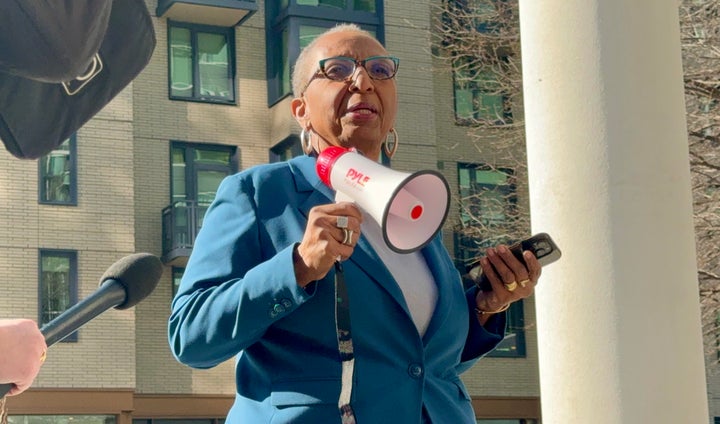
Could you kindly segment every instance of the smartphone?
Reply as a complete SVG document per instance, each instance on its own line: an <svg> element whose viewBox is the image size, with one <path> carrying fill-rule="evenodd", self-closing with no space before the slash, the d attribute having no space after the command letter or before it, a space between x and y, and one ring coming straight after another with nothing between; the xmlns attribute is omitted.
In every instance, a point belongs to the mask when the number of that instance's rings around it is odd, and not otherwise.
<svg viewBox="0 0 720 424"><path fill-rule="evenodd" d="M517 259L524 263L522 252L526 250L533 252L541 266L545 266L558 260L561 256L561 252L557 245L547 233L539 233L514 244L508 247ZM482 273L482 269L479 265L470 270L469 275L476 283L481 290L486 291L493 291L490 283Z"/></svg>

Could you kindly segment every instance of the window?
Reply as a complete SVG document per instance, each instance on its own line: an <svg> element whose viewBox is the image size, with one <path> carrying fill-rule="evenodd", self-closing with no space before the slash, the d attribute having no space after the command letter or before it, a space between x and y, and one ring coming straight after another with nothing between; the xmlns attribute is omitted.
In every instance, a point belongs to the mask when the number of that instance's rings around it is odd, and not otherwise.
<svg viewBox="0 0 720 424"><path fill-rule="evenodd" d="M517 214L517 201L513 170L505 168L492 168L486 165L457 163L459 196L461 210L459 227L456 231L456 257L468 260L463 262L466 265L474 262L474 258L483 255L482 251L488 247L503 243L511 242L513 233L519 231L515 226Z"/></svg>
<svg viewBox="0 0 720 424"><path fill-rule="evenodd" d="M116 416L112 415L73 415L69 416L65 415L8 415L8 424L65 424L69 423L80 424L116 424Z"/></svg>
<svg viewBox="0 0 720 424"><path fill-rule="evenodd" d="M709 141L714 142L713 145L717 146L718 136L717 138L718 128L717 122L718 110L718 101L711 98L703 97L698 99L700 103L700 110L701 112L699 122L702 126L701 131L703 136Z"/></svg>
<svg viewBox="0 0 720 424"><path fill-rule="evenodd" d="M453 69L455 117L458 124L469 125L482 122L494 125L504 125L512 123L512 117L509 99L498 80L498 75L489 71L477 69L476 63L462 62L456 62Z"/></svg>
<svg viewBox="0 0 720 424"><path fill-rule="evenodd" d="M499 0L445 0L444 4L445 10L441 18L441 25L455 27L455 32L461 32L466 37L474 32L486 35L494 35L499 34L506 35L508 22L520 22L517 13L517 1ZM443 45L451 45L461 41L450 38L445 39Z"/></svg>
<svg viewBox="0 0 720 424"><path fill-rule="evenodd" d="M461 207L459 228L455 232L455 248L456 264L462 275L466 273L471 266L476 264L477 258L483 256L486 248L502 243L509 243L513 241L512 234L519 230L515 228L516 205L517 201L513 170L504 168L492 168L486 165L457 163L459 194ZM526 355L524 331L524 320L523 301L512 303L507 312L506 338L487 356L500 357L522 357ZM464 284L468 287L475 283L467 279Z"/></svg>
<svg viewBox="0 0 720 424"><path fill-rule="evenodd" d="M77 182L76 159L76 135L73 135L62 143L48 154L42 157L38 161L39 179L39 203L66 205L77 205Z"/></svg>
<svg viewBox="0 0 720 424"><path fill-rule="evenodd" d="M374 13L376 9L376 2L373 0L296 0L296 5L318 6L335 8L341 10L349 9L363 11ZM281 0L281 8L285 8L289 5L289 0Z"/></svg>
<svg viewBox="0 0 720 424"><path fill-rule="evenodd" d="M183 274L184 274L185 268L176 267L172 267L172 298L174 298L178 291Z"/></svg>
<svg viewBox="0 0 720 424"><path fill-rule="evenodd" d="M75 251L64 250L42 249L39 253L39 309L40 313L38 325L43 326L57 317L77 302L77 255ZM66 337L63 341L77 341L77 332Z"/></svg>
<svg viewBox="0 0 720 424"><path fill-rule="evenodd" d="M485 33L490 32L496 33L502 31L502 21L501 17L512 10L507 4L508 0L456 0L459 7L466 11L467 16L471 17L472 23L476 31Z"/></svg>
<svg viewBox="0 0 720 424"><path fill-rule="evenodd" d="M484 125L497 126L512 124L512 111L511 94L515 94L518 90L516 83L520 78L518 67L512 64L514 56L519 55L519 19L516 15L517 2L509 2L505 0L449 0L441 20L440 33L442 37L441 45L446 48L453 72L455 118L458 125Z"/></svg>
<svg viewBox="0 0 720 424"><path fill-rule="evenodd" d="M171 147L171 204L162 215L173 218L169 221L164 218L165 244L164 251L169 250L170 246L191 248L197 233L202 225L205 212L214 198L221 181L227 176L237 171L236 147L230 146L195 144L172 142Z"/></svg>
<svg viewBox="0 0 720 424"><path fill-rule="evenodd" d="M524 327L524 301L520 300L511 304L510 308L506 311L507 317L506 335L504 339L497 345L495 349L488 353L487 356L492 357L525 357L526 353Z"/></svg>
<svg viewBox="0 0 720 424"><path fill-rule="evenodd" d="M236 147L229 146L192 144L173 142L171 149L171 201L184 201L189 200L196 201L200 204L208 205L214 199L216 191L221 181L227 176L237 171Z"/></svg>
<svg viewBox="0 0 720 424"><path fill-rule="evenodd" d="M305 47L319 34L341 22L355 23L373 34L382 42L384 35L382 31L382 0L282 0L278 3L274 2L266 2L267 56L268 99L271 105L291 93L291 68L301 49Z"/></svg>
<svg viewBox="0 0 720 424"><path fill-rule="evenodd" d="M134 424L225 424L225 418L181 418L177 419L165 418L155 418L151 419L133 419L132 422Z"/></svg>
<svg viewBox="0 0 720 424"><path fill-rule="evenodd" d="M216 103L235 104L235 65L234 28L217 27L170 22L168 26L169 87L170 99L181 100L190 100Z"/></svg>
<svg viewBox="0 0 720 424"><path fill-rule="evenodd" d="M297 156L302 155L303 153L298 136L294 135L290 135L282 141L278 143L270 149L269 156L269 163L285 161Z"/></svg>

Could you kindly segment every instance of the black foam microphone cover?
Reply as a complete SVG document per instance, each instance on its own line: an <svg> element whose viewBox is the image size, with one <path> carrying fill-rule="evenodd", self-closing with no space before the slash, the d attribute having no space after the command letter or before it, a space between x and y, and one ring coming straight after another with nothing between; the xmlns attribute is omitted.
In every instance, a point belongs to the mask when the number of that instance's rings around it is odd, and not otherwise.
<svg viewBox="0 0 720 424"><path fill-rule="evenodd" d="M119 260L109 267L99 281L101 285L108 280L114 280L120 283L124 286L126 293L126 298L124 302L114 307L121 310L130 308L134 306L150 294L156 286L162 274L163 270L162 263L156 256L146 253L137 253L125 257Z"/></svg>

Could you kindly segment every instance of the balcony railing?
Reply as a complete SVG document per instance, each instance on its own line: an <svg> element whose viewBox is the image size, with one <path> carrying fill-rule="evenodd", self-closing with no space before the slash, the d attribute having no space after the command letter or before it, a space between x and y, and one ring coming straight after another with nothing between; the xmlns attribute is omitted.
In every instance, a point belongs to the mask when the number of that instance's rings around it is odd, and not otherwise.
<svg viewBox="0 0 720 424"><path fill-rule="evenodd" d="M255 13L258 9L256 0L158 0L158 5L156 11L157 17L164 17L176 21L186 22L217 26L230 27L239 25Z"/></svg>
<svg viewBox="0 0 720 424"><path fill-rule="evenodd" d="M204 215L210 203L191 201L177 201L162 210L162 261L167 264L175 266L184 266L192 250L196 236L201 226Z"/></svg>

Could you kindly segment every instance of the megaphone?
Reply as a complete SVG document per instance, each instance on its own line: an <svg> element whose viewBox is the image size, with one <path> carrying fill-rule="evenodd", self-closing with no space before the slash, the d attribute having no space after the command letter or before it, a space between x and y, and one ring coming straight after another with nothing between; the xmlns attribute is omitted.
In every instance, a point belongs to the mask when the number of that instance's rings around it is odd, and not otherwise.
<svg viewBox="0 0 720 424"><path fill-rule="evenodd" d="M441 228L447 216L450 200L448 183L439 172L432 170L424 170L409 174L395 171L367 158L356 151L336 146L331 146L322 151L317 158L316 170L321 180L337 192L337 200L352 200L373 217L381 227L384 240L390 249L398 253L411 253L425 246Z"/></svg>

